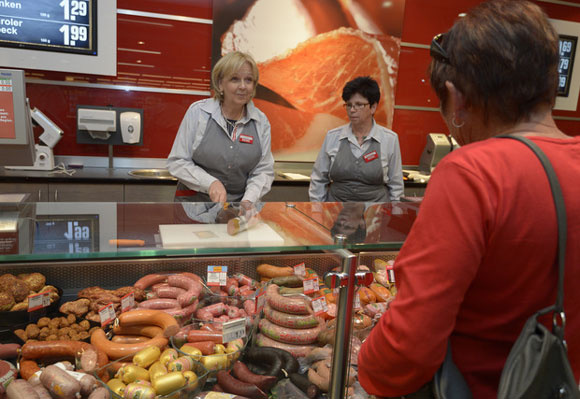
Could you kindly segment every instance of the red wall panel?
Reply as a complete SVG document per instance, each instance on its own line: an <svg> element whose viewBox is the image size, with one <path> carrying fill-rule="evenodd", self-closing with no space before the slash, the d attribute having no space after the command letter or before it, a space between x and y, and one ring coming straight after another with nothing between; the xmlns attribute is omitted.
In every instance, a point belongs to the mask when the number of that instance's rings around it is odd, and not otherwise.
<svg viewBox="0 0 580 399"><path fill-rule="evenodd" d="M26 88L32 104L40 109L64 129L65 135L54 149L56 155L107 156L107 146L76 144L76 105L91 105L142 108L144 112L144 145L140 147L132 146L115 146L114 156L149 158L166 158L168 154L181 119L190 103L204 97L203 93L209 91L212 24L185 21L174 18L163 18L162 14L212 20L212 0L118 0L117 46L118 72L116 77L70 74L41 71L26 71L30 82ZM438 108L438 101L428 83L426 72L430 59L427 47L435 34L448 30L460 13L478 4L480 0L406 0L404 18L393 128L399 134L404 165L417 164L425 143L425 134L432 132L446 132L446 128L438 112L423 110L419 107ZM537 1L546 11L551 18L580 22L580 8ZM558 120L558 125L569 134L580 135L580 121ZM127 91L93 86L89 84L147 87L154 91ZM554 111L555 116L580 118L580 109L574 112ZM149 16L132 15L141 12L159 14L160 19ZM155 89L175 89L175 93L154 92ZM84 87L62 86L69 83L81 83ZM42 79L44 83L33 83L32 79ZM60 84L45 84L55 80ZM413 47L416 43L426 48ZM187 90L181 95L177 90Z"/></svg>

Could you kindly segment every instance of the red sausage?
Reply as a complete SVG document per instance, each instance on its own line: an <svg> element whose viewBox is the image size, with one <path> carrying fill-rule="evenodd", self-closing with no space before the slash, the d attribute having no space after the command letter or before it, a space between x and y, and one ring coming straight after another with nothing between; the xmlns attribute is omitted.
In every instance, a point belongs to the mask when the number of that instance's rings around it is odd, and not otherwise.
<svg viewBox="0 0 580 399"><path fill-rule="evenodd" d="M189 330L187 337L187 341L189 342L208 341L212 341L216 343L222 343L223 336L221 332L215 332L204 330Z"/></svg>
<svg viewBox="0 0 580 399"><path fill-rule="evenodd" d="M273 323L280 326L285 327L296 329L311 328L315 327L319 325L319 320L313 315L298 315L280 312L274 309L270 306L267 303L264 308L264 314L267 319Z"/></svg>
<svg viewBox="0 0 580 399"><path fill-rule="evenodd" d="M154 286L154 291L160 299L161 298L168 298L177 299L179 295L183 294L187 291L186 290L178 287L174 287L169 285L166 285L155 288Z"/></svg>
<svg viewBox="0 0 580 399"><path fill-rule="evenodd" d="M188 346L196 348L200 350L204 356L209 355L211 355L215 353L214 349L216 344L214 341L200 341L196 342L190 342L183 345L184 346Z"/></svg>
<svg viewBox="0 0 580 399"><path fill-rule="evenodd" d="M143 290L155 284L165 282L168 276L167 275L159 274L149 274L139 279L134 285L134 287Z"/></svg>
<svg viewBox="0 0 580 399"><path fill-rule="evenodd" d="M159 310L177 308L182 308L179 304L176 299L166 298L156 298L154 299L150 299L143 301L139 303L139 308L148 309L157 309Z"/></svg>
<svg viewBox="0 0 580 399"><path fill-rule="evenodd" d="M244 363L240 361L235 361L233 368L233 373L235 377L244 382L254 384L264 391L270 390L276 382L277 378L276 376L262 375L256 374L251 371Z"/></svg>
<svg viewBox="0 0 580 399"><path fill-rule="evenodd" d="M263 391L254 384L247 383L237 379L224 370L220 370L217 374L217 379L218 383L225 391L233 394L245 396L249 398L256 399L267 399L268 397Z"/></svg>
<svg viewBox="0 0 580 399"><path fill-rule="evenodd" d="M198 311L198 313L201 311L205 312L209 312L213 317L217 317L223 315L227 312L227 308L225 304L221 302L219 302L214 304L206 306L202 308Z"/></svg>
<svg viewBox="0 0 580 399"><path fill-rule="evenodd" d="M233 276L238 282L240 286L246 285L251 287L252 289L256 289L259 285L257 281L241 273L235 273Z"/></svg>
<svg viewBox="0 0 580 399"><path fill-rule="evenodd" d="M238 281L234 278L227 278L226 283L225 290L229 296L233 296L239 292L239 285Z"/></svg>
<svg viewBox="0 0 580 399"><path fill-rule="evenodd" d="M17 351L20 347L20 344L14 343L11 343L7 344L0 344L0 359L5 359L16 358L17 356Z"/></svg>
<svg viewBox="0 0 580 399"><path fill-rule="evenodd" d="M314 328L296 329L279 326L271 322L267 319L261 319L259 323L259 327L262 334L270 338L283 343L303 345L312 344L316 342L321 329L322 323Z"/></svg>
<svg viewBox="0 0 580 399"><path fill-rule="evenodd" d="M256 308L255 301L252 299L247 299L249 300L245 300L243 304L244 310L245 311L247 315L251 316L255 314L256 312Z"/></svg>
<svg viewBox="0 0 580 399"><path fill-rule="evenodd" d="M303 357L308 355L313 349L317 347L316 345L299 345L282 343L269 338L262 334L257 334L256 345L260 347L271 347L283 349L291 353L295 357Z"/></svg>
<svg viewBox="0 0 580 399"><path fill-rule="evenodd" d="M312 310L304 297L295 297L283 296L279 294L279 287L272 283L266 290L267 303L274 309L285 313L298 314L311 314Z"/></svg>
<svg viewBox="0 0 580 399"><path fill-rule="evenodd" d="M191 304L200 297L202 290L202 286L200 282L186 275L182 274L175 275L170 275L166 281L172 286L181 288L186 290L186 292L179 295L177 299L182 307L187 306Z"/></svg>

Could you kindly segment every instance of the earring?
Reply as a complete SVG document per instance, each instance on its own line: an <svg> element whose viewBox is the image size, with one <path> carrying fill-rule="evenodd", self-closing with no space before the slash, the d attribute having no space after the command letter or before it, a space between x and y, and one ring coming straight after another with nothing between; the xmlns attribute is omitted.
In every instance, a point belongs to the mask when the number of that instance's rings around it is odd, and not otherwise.
<svg viewBox="0 0 580 399"><path fill-rule="evenodd" d="M466 121L462 121L461 124L458 124L456 121L456 117L457 116L453 115L452 122L453 127L454 127L458 129L464 126L465 122Z"/></svg>

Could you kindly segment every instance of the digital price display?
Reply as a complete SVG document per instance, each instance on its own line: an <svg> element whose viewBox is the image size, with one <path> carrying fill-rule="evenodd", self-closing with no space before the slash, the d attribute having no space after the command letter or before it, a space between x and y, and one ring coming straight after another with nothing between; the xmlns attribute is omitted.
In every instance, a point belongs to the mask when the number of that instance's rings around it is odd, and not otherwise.
<svg viewBox="0 0 580 399"><path fill-rule="evenodd" d="M37 219L34 243L34 253L86 253L99 251L99 215L96 214L92 215L37 215Z"/></svg>
<svg viewBox="0 0 580 399"><path fill-rule="evenodd" d="M96 29L97 23L96 0L22 0L18 1L6 0L0 0L0 46L37 50L53 51L89 55L97 55L97 34Z"/></svg>
<svg viewBox="0 0 580 399"><path fill-rule="evenodd" d="M578 38L573 36L559 35L559 49L560 59L558 68L559 76L558 93L557 91L558 96L567 97L569 94L573 68L574 59L577 45Z"/></svg>

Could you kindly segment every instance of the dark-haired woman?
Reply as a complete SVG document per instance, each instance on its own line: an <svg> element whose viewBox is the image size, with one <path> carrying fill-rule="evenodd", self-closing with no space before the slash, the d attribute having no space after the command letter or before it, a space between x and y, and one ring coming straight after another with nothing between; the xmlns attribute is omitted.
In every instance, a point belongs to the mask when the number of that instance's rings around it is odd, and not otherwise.
<svg viewBox="0 0 580 399"><path fill-rule="evenodd" d="M381 397L399 397L419 390L429 382L442 363L450 341L454 363L463 374L475 398L495 398L504 363L526 320L555 301L558 274L556 265L557 225L555 209L548 180L538 158L524 145L514 140L494 138L498 135L519 135L531 139L548 155L561 183L566 206L568 227L564 298L566 317L565 336L568 346L568 355L577 381L580 377L580 272L580 138L567 136L557 127L552 115L558 83L558 36L540 7L532 2L516 0L493 0L480 4L458 20L448 32L433 39L431 50L430 82L440 100L441 113L451 133L463 147L445 157L438 165L430 180L420 211L395 263L398 294L362 346L359 357L359 379L365 391ZM551 329L551 320L541 319Z"/></svg>
<svg viewBox="0 0 580 399"><path fill-rule="evenodd" d="M358 77L344 85L342 96L350 123L329 131L326 136L313 168L309 190L310 201L345 202L351 201L368 202L377 202L398 201L403 193L402 163L397 133L378 125L373 118L380 99L380 90L376 81L369 77Z"/></svg>

